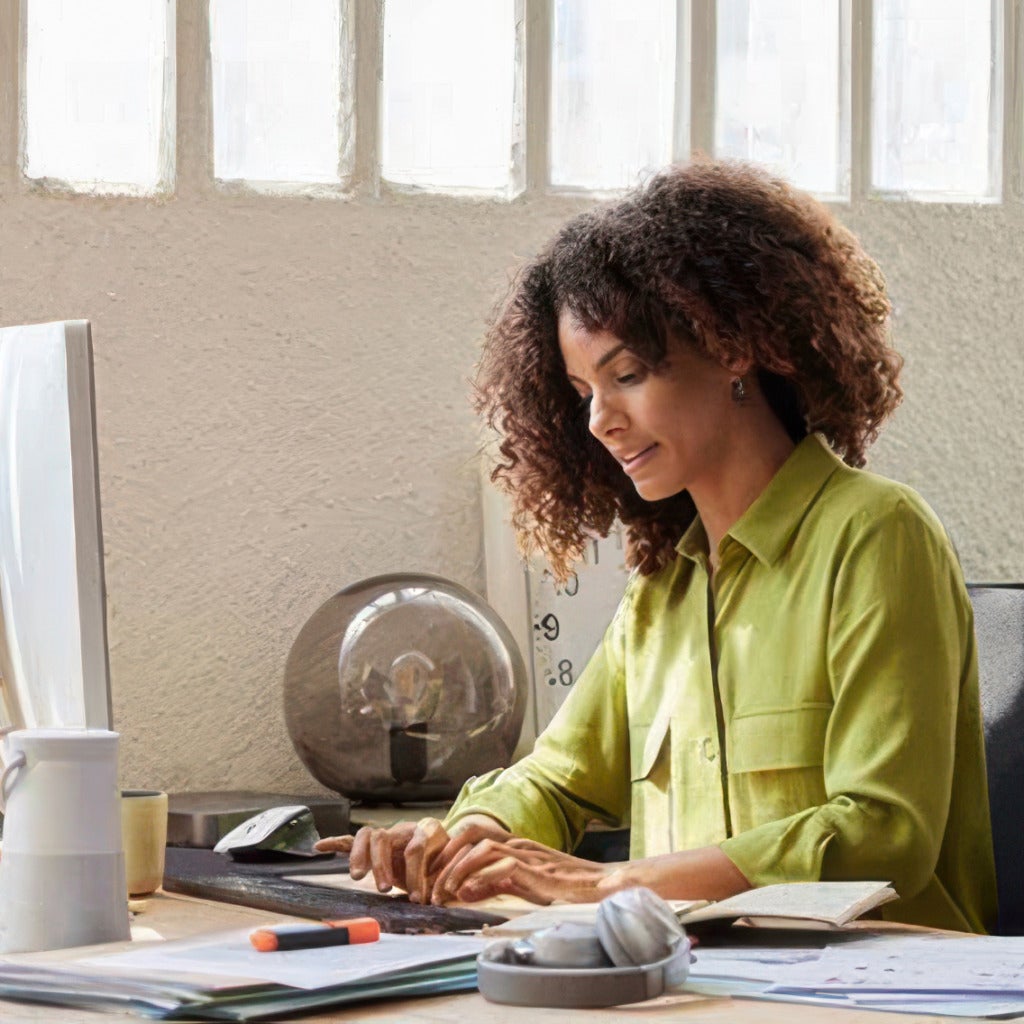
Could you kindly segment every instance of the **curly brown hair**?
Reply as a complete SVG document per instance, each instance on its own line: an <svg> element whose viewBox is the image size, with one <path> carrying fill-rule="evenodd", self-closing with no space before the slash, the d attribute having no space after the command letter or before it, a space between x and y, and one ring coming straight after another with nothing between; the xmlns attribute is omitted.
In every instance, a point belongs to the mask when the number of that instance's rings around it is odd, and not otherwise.
<svg viewBox="0 0 1024 1024"><path fill-rule="evenodd" d="M606 535L617 517L627 529L629 563L649 575L674 558L674 546L696 512L687 491L660 501L644 502L611 454L591 434L577 394L568 381L558 343L557 320L566 309L589 331L611 331L652 368L663 366L670 342L679 338L722 366L750 360L769 404L794 440L818 431L847 463L861 467L881 425L903 397L897 380L903 361L887 341L890 306L880 268L822 204L755 166L734 162L700 161L668 168L618 202L576 216L518 275L490 327L476 378L475 408L501 437L492 479L512 496L514 526L524 553L539 547L558 579L565 579L589 538Z"/></svg>

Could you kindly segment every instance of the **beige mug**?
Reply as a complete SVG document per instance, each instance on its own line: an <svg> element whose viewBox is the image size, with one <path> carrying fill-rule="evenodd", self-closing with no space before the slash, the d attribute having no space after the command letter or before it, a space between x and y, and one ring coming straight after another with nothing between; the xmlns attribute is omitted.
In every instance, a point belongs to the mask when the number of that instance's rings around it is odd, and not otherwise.
<svg viewBox="0 0 1024 1024"><path fill-rule="evenodd" d="M127 889L129 896L149 895L162 885L167 834L168 797L165 792L149 790L123 790L121 794L121 819Z"/></svg>

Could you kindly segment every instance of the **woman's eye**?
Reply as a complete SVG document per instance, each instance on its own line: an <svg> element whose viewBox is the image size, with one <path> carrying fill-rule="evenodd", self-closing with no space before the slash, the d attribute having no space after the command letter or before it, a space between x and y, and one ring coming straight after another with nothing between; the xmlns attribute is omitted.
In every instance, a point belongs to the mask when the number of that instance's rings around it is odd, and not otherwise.
<svg viewBox="0 0 1024 1024"><path fill-rule="evenodd" d="M632 372L630 373L624 374L616 378L617 383L621 385L626 385L634 383L638 380L638 374Z"/></svg>

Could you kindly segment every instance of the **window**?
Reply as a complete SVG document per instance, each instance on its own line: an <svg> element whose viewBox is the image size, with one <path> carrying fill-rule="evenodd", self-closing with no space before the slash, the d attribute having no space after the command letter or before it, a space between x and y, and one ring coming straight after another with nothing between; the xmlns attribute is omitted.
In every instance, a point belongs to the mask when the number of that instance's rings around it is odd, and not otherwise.
<svg viewBox="0 0 1024 1024"><path fill-rule="evenodd" d="M210 0L210 35L214 145L214 176L219 179L243 179L253 182L337 183L350 172L348 153L340 153L340 111L342 71L341 11L337 0Z"/></svg>
<svg viewBox="0 0 1024 1024"><path fill-rule="evenodd" d="M444 188L468 188L508 194L514 190L513 153L516 97L516 40L515 3L510 0L386 0L384 26L382 177L389 182Z"/></svg>
<svg viewBox="0 0 1024 1024"><path fill-rule="evenodd" d="M550 121L550 182L554 185L598 189L619 189L635 184L643 174L661 167L672 159L676 82L676 0L629 0L555 0Z"/></svg>
<svg viewBox="0 0 1024 1024"><path fill-rule="evenodd" d="M153 192L170 186L173 179L174 96L173 71L175 4L170 0L105 0L101 3L83 3L78 0L29 0L26 7L24 96L26 129L24 163L26 177L56 179L76 190L133 194Z"/></svg>
<svg viewBox="0 0 1024 1024"><path fill-rule="evenodd" d="M881 191L906 193L918 198L950 199L998 197L1000 182L1001 63L997 14L1001 5L982 0L875 0L872 93L872 185Z"/></svg>
<svg viewBox="0 0 1024 1024"><path fill-rule="evenodd" d="M840 0L732 0L719 4L716 36L715 151L720 155L760 162L787 176L796 185L825 198L848 196L850 155L849 33L844 32Z"/></svg>

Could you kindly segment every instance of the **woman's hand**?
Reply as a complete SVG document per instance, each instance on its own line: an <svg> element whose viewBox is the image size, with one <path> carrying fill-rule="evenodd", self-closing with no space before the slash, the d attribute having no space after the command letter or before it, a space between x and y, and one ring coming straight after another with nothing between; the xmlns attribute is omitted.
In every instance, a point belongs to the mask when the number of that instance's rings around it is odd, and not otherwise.
<svg viewBox="0 0 1024 1024"><path fill-rule="evenodd" d="M459 851L488 837L508 839L511 835L492 819L484 815L471 815L460 821L450 835L439 820L427 817L417 822L403 822L388 828L365 826L353 836L323 838L314 845L318 852L349 853L349 873L353 879L360 880L372 871L378 890L383 893L395 887L405 890L413 902L429 902L435 879L439 873Z"/></svg>
<svg viewBox="0 0 1024 1024"><path fill-rule="evenodd" d="M458 849L446 854L447 866L442 869L434 882L431 903L442 904L456 900L471 902L506 893L518 896L538 904L547 904L557 899L568 902L595 902L623 886L617 881L621 865L601 864L579 858L526 839L499 840L486 838L471 845L465 843Z"/></svg>
<svg viewBox="0 0 1024 1024"><path fill-rule="evenodd" d="M499 841L487 839L454 851L454 842L444 854L448 864L438 873L430 899L437 905L457 899L468 903L506 892L543 905L556 900L568 902L596 902L621 889L643 885L666 899L723 899L751 888L748 881L717 845L619 863L593 863L522 838Z"/></svg>
<svg viewBox="0 0 1024 1024"><path fill-rule="evenodd" d="M396 887L408 892L412 900L419 901L420 893L429 892L430 866L433 860L448 843L450 838L440 821L433 818L424 818L417 822L403 822L387 828L364 826L354 836L344 836L321 839L313 847L320 852L349 853L349 873L354 880L360 880L372 871L378 890L385 893Z"/></svg>

